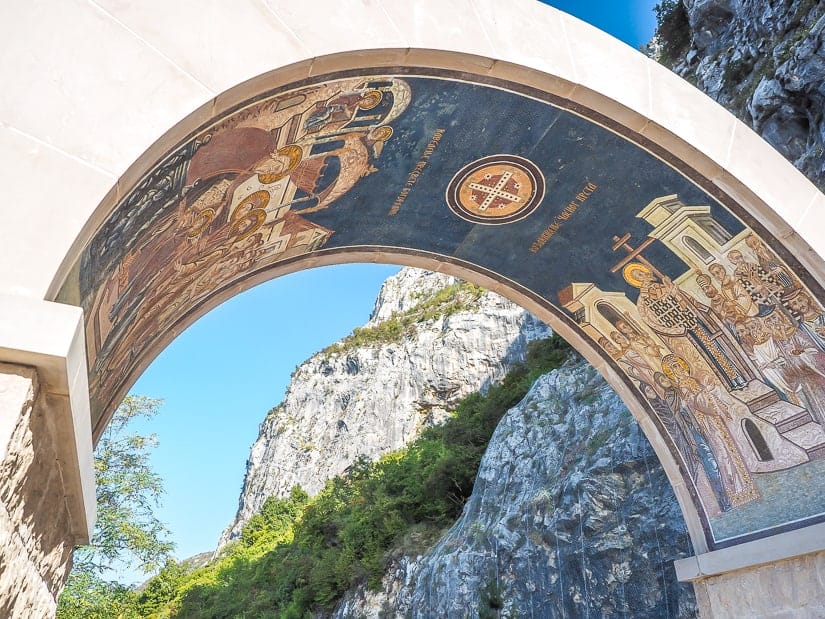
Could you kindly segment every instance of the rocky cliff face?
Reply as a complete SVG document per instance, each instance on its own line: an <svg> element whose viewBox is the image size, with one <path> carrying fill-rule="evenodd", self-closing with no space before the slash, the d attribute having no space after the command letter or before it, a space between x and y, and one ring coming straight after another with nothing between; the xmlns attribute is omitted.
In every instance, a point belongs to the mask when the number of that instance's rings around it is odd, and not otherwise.
<svg viewBox="0 0 825 619"><path fill-rule="evenodd" d="M379 592L352 590L335 611L336 619L356 617L619 617L692 617L697 614L691 585L677 583L671 562L689 552L690 545L673 492L646 438L616 395L589 365L578 361L540 378L526 398L506 415L495 432L480 467L474 491L460 519L430 551L421 556L395 558Z"/></svg>
<svg viewBox="0 0 825 619"><path fill-rule="evenodd" d="M311 494L318 493L328 478L341 474L359 457L374 459L387 452L402 447L417 436L423 428L439 421L459 399L501 378L511 364L524 359L527 341L549 335L549 329L532 315L495 294L485 292L446 276L413 269L404 269L384 283L369 322L346 339L313 356L296 370L283 402L272 410L260 427L259 436L251 450L236 519L222 536L221 546L238 535L242 527L269 496L284 497L294 485L300 485Z"/></svg>
<svg viewBox="0 0 825 619"><path fill-rule="evenodd" d="M825 188L825 62L825 3L815 0L684 0L683 20L672 20L674 30L689 27L689 36L675 58L674 70L692 82L751 126L821 188Z"/></svg>
<svg viewBox="0 0 825 619"><path fill-rule="evenodd" d="M421 555L399 553L391 562L381 591L351 590L336 610L335 618L507 616L578 616L695 617L692 589L676 582L671 561L689 552L689 543L676 500L652 450L621 401L588 364L576 360L539 380L523 402L509 412L498 427L484 456L472 497L459 520L432 549ZM369 323L349 338L312 357L297 370L283 403L269 414L252 449L237 519L223 537L229 541L270 495L285 496L296 483L316 493L328 477L342 472L359 456L374 457L408 443L424 426L436 422L460 397L501 377L511 363L524 357L527 341L550 334L536 319L501 298L440 275L405 269L384 284Z"/></svg>
<svg viewBox="0 0 825 619"><path fill-rule="evenodd" d="M541 378L525 401L508 413L493 437L480 469L475 490L460 519L431 550L416 556L397 555L391 562L380 591L351 590L336 610L334 617L530 616L535 617L693 617L696 613L692 588L675 580L671 561L691 551L674 495L650 446L618 399L590 367L578 362ZM270 413L253 448L236 521L227 531L223 541L234 535L270 494L283 496L295 482L315 492L329 476L341 472L360 454L371 458L411 440L422 426L433 422L462 395L502 375L507 364L523 355L525 340L540 334L543 328L523 312L492 295L473 296L472 303L420 321L399 340L385 346L335 346L301 366L283 404ZM825 183L825 3L814 0L685 0L672 24L678 29L672 62L675 70L748 123L823 189ZM406 270L385 284L367 329L392 324L393 316L405 315L440 287L455 284L450 278Z"/></svg>

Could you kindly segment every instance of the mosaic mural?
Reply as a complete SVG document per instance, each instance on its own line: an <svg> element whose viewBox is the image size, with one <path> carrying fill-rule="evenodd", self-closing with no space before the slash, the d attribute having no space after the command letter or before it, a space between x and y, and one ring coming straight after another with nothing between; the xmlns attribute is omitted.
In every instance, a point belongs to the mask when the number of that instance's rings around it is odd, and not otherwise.
<svg viewBox="0 0 825 619"><path fill-rule="evenodd" d="M756 232L680 173L621 135L559 104L498 87L433 76L409 75L343 77L272 93L233 110L197 132L157 164L123 200L87 246L61 297L84 306L94 422L102 419L147 360L159 340L211 298L278 263L314 253L369 246L444 257L482 268L544 300L547 307L591 338L626 376L671 447L703 520L711 549L743 538L824 519L825 506L825 311L803 280ZM262 310L260 327L273 329Z"/></svg>

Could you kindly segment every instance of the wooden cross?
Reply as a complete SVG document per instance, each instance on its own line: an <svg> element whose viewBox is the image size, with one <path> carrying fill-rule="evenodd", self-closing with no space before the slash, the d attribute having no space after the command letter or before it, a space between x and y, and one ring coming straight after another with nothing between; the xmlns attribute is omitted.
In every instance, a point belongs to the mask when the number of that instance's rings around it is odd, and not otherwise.
<svg viewBox="0 0 825 619"><path fill-rule="evenodd" d="M610 269L611 273L615 273L621 269L631 261L635 259L649 268L659 279L663 279L664 275L643 256L640 254L657 239L648 236L638 247L634 248L628 243L631 237L630 233L627 233L621 237L614 236L613 239L612 251L616 252L620 249L623 249L629 253Z"/></svg>

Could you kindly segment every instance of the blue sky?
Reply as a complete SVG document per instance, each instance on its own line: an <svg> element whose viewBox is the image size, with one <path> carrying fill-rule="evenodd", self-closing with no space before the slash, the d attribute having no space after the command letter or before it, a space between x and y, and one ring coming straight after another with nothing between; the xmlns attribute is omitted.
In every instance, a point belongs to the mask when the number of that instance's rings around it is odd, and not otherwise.
<svg viewBox="0 0 825 619"><path fill-rule="evenodd" d="M234 516L248 453L267 411L281 401L292 370L310 355L344 336L367 320L382 281L399 268L387 265L342 265L299 272L273 280L237 296L206 315L168 346L134 385L132 393L165 399L160 416L137 429L158 434L160 444L151 457L154 467L164 479L166 494L157 515L169 525L180 559L214 548L221 532ZM547 3L589 22L636 47L649 40L655 27L654 0L554 0ZM141 579L136 575L123 574L128 579Z"/></svg>

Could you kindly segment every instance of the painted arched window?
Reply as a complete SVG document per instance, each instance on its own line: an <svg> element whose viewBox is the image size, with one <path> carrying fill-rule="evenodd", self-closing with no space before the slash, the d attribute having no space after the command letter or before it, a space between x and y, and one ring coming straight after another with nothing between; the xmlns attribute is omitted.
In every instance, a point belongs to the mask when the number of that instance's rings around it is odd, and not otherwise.
<svg viewBox="0 0 825 619"><path fill-rule="evenodd" d="M712 239L720 246L724 245L726 243L732 238L730 233L711 217L708 215L699 215L694 220L699 227Z"/></svg>
<svg viewBox="0 0 825 619"><path fill-rule="evenodd" d="M615 326L617 321L622 319L622 316L619 311L615 309L612 305L604 302L597 302L596 308L601 315L608 321Z"/></svg>
<svg viewBox="0 0 825 619"><path fill-rule="evenodd" d="M748 418L742 421L745 432L759 460L763 462L774 460L773 456L762 434L754 422Z"/></svg>
<svg viewBox="0 0 825 619"><path fill-rule="evenodd" d="M682 241L686 248L687 248L699 258L703 263L707 264L711 263L714 259L713 255L694 238L688 235L682 236Z"/></svg>

